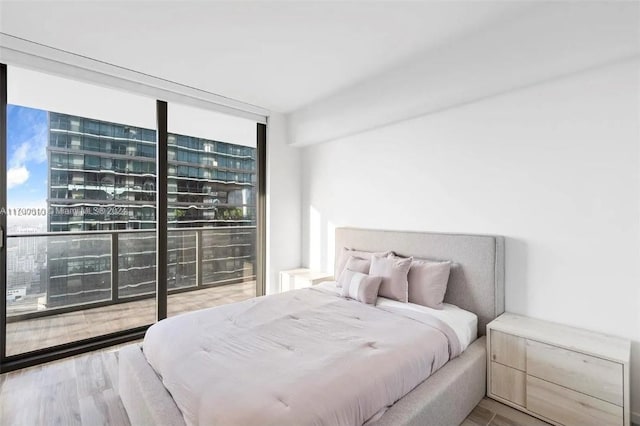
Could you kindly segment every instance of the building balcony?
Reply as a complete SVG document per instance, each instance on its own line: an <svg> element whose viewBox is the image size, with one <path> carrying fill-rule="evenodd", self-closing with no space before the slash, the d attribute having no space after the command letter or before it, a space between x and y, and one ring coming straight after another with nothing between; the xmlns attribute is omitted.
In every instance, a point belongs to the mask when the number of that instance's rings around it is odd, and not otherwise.
<svg viewBox="0 0 640 426"><path fill-rule="evenodd" d="M152 230L68 232L14 235L7 235L7 356L14 355L150 324L155 321L156 263L156 232ZM256 226L236 226L219 228L185 228L168 230L168 310L170 315L246 299L256 295L255 280L255 252Z"/></svg>

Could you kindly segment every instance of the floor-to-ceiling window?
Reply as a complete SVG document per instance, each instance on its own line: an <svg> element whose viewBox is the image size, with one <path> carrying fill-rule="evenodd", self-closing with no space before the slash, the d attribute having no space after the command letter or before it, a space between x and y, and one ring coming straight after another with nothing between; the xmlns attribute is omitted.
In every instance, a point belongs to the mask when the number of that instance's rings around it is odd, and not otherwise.
<svg viewBox="0 0 640 426"><path fill-rule="evenodd" d="M231 116L175 103L168 103L168 191L167 195L168 247L168 292L176 291L168 300L168 316L208 306L239 301L256 296L256 220L258 168L257 159L257 129L255 121ZM175 290L193 290L188 295Z"/></svg>
<svg viewBox="0 0 640 426"><path fill-rule="evenodd" d="M137 335L166 314L171 315L245 299L262 293L262 268L260 195L264 164L259 149L264 150L264 130L255 121L173 103L160 102L152 98L22 68L2 66L2 121L0 181L0 225L4 231L0 265L5 302L2 318L2 368L14 368L93 345L112 343Z"/></svg>

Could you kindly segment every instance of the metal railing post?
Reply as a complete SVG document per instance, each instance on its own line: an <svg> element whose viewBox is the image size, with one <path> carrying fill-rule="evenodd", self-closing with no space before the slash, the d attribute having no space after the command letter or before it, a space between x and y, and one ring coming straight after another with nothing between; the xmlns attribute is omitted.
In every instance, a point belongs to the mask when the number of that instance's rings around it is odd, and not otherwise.
<svg viewBox="0 0 640 426"><path fill-rule="evenodd" d="M201 288L203 281L203 234L201 229L196 232L196 286Z"/></svg>
<svg viewBox="0 0 640 426"><path fill-rule="evenodd" d="M111 298L112 302L117 303L119 296L119 264L118 266L119 260L119 233L112 233L111 236Z"/></svg>

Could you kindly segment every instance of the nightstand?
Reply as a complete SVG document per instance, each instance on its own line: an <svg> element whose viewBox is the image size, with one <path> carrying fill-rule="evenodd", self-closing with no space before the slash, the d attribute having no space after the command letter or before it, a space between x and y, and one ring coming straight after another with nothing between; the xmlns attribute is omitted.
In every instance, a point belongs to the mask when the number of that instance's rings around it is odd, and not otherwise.
<svg viewBox="0 0 640 426"><path fill-rule="evenodd" d="M321 282L333 280L333 274L325 272L315 271L305 268L300 268L281 272L280 273L280 287L281 291L286 291L303 288L318 284Z"/></svg>
<svg viewBox="0 0 640 426"><path fill-rule="evenodd" d="M629 380L630 350L630 341L624 339L527 317L506 313L487 325L487 393L489 397L555 425L603 426L607 425L630 426L630 384Z"/></svg>

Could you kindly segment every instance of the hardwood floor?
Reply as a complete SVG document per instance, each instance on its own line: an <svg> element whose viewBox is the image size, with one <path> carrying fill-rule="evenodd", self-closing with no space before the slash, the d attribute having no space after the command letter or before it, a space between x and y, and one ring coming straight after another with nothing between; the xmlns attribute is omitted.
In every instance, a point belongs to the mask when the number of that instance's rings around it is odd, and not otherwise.
<svg viewBox="0 0 640 426"><path fill-rule="evenodd" d="M119 348L115 347L63 360L0 375L0 425L30 426L35 425L58 425L62 426L83 425L130 425L129 420L120 399L118 392L118 365L117 352Z"/></svg>
<svg viewBox="0 0 640 426"><path fill-rule="evenodd" d="M39 318L8 323L6 343L7 355L13 355L61 344L153 323L155 316L155 298L137 301ZM244 283L213 287L170 295L168 299L168 315L173 316L181 313L244 300L255 296L255 281Z"/></svg>
<svg viewBox="0 0 640 426"><path fill-rule="evenodd" d="M491 399L485 397L474 409L460 426L549 426L549 424Z"/></svg>
<svg viewBox="0 0 640 426"><path fill-rule="evenodd" d="M78 425L87 426L107 425L112 426L130 426L129 420L118 393L118 350L123 346L111 348L47 364L0 375L0 426L47 426L51 425L70 426ZM460 426L549 426L543 422L485 397Z"/></svg>

